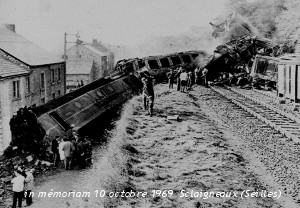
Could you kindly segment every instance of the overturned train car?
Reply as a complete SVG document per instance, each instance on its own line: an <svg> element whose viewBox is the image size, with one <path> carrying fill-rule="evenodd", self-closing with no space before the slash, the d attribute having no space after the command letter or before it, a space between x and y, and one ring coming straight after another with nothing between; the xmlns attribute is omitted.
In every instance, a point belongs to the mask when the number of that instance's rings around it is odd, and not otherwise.
<svg viewBox="0 0 300 208"><path fill-rule="evenodd" d="M114 79L101 79L94 82L68 94L34 109L34 111L37 115L39 121L50 137L61 136L70 136L72 127L81 134L91 136L98 133L101 128L101 123L107 123L106 119L101 119L105 114L110 113L118 106L126 101L134 94L138 93L141 88L141 84L135 75L129 75Z"/></svg>

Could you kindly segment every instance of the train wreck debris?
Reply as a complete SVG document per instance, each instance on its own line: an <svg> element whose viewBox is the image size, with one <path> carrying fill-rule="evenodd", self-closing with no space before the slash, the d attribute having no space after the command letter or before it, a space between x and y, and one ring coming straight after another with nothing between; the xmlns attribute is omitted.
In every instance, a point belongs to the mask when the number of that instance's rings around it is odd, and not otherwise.
<svg viewBox="0 0 300 208"><path fill-rule="evenodd" d="M249 36L247 35L228 42L228 43L218 46L214 52L214 55L210 57L210 61L201 69L206 68L208 71L206 75L206 79L212 83L210 84L219 84L217 85L229 84L227 85L235 84L243 86L251 82L250 72L253 64L254 59L257 54L268 56L273 55L276 51L276 47L269 40L255 36Z"/></svg>
<svg viewBox="0 0 300 208"><path fill-rule="evenodd" d="M12 156L15 150L20 153L25 152L30 152L40 157L45 157L44 152L45 154L48 145L44 145L44 138L46 133L44 129L38 121L35 114L29 109L25 108L21 108L13 117L10 121L10 126L12 134L12 140L8 148L4 152L4 156Z"/></svg>

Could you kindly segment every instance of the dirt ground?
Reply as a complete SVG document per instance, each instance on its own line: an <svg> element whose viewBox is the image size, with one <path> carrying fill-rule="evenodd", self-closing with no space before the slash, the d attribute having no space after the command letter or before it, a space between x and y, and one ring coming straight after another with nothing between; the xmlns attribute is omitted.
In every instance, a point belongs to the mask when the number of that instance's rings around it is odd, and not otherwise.
<svg viewBox="0 0 300 208"><path fill-rule="evenodd" d="M134 118L138 126L129 143L139 152L133 156L136 161L132 168L133 172L130 177L137 190L142 190L150 194L148 200L131 199L130 203L134 207L250 207L285 207L290 202L282 197L277 198L282 191L274 185L272 179L266 179L263 167L255 157L251 157L251 154L238 136L227 130L226 125L214 117L215 113L205 106L201 106L201 95L199 89L202 87L197 87L188 94L178 92L174 89L169 91L164 84L156 88L157 96L155 102L155 117L145 116L141 104L136 103L134 114ZM180 121L167 120L166 116L179 115ZM206 197L204 192L214 192L214 196ZM156 195L165 189L168 196ZM258 196L264 191L273 197ZM172 190L173 194L168 194L167 190ZM229 195L224 197L224 192ZM253 193L252 197L247 194Z"/></svg>
<svg viewBox="0 0 300 208"><path fill-rule="evenodd" d="M165 84L155 86L156 98L155 96L154 117L145 116L140 97L133 98L124 108L125 113L117 123L115 129L112 133L109 145L99 149L95 155L93 168L82 171L71 171L58 173L35 187L35 192L41 191L65 191L69 192L76 189L76 192L85 191L91 191L91 197L64 198L60 197L44 198L34 198L34 204L30 207L85 207L148 208L187 207L204 208L208 207L225 208L274 208L285 207L289 208L298 207L290 198L284 195L282 190L273 179L264 166L239 135L229 130L230 124L223 121L218 117L218 111L206 105L207 99L206 95L210 95L210 100L220 98L211 96L211 90L200 86L195 87L189 94L178 92L174 89L169 90ZM105 191L105 197L94 197L96 189L98 195L101 190ZM166 116L173 116L179 114L179 120L168 120ZM130 191L136 194L140 192L138 197L130 197ZM122 191L125 193L125 197L121 197ZM118 197L114 196L118 193Z"/></svg>

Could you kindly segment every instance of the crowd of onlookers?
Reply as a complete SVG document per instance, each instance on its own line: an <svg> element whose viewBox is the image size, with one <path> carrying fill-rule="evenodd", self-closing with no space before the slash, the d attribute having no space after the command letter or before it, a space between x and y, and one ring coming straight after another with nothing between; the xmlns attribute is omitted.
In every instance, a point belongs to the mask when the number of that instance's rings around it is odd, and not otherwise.
<svg viewBox="0 0 300 208"><path fill-rule="evenodd" d="M53 154L53 162L55 167L63 166L66 170L70 170L76 167L80 169L84 168L89 164L91 163L92 150L92 146L90 140L87 136L81 136L76 132L78 131L73 130L72 133L71 137L63 136L64 137L57 136L52 140L51 149L51 150Z"/></svg>
<svg viewBox="0 0 300 208"><path fill-rule="evenodd" d="M206 77L207 69L200 69L200 67L196 67L195 69L189 68L180 67L178 68L170 68L170 72L167 74L169 86L169 89L172 89L176 79L177 89L177 91L186 92L190 91L192 87L192 85L196 83L198 84L202 84L207 85Z"/></svg>

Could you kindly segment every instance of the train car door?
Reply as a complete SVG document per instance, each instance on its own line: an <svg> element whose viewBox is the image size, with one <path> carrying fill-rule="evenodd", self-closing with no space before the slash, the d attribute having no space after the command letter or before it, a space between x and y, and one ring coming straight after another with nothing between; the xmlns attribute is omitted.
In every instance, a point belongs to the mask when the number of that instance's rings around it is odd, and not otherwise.
<svg viewBox="0 0 300 208"><path fill-rule="evenodd" d="M286 69L287 73L287 97L290 98L291 98L291 66L289 65L287 65L287 71Z"/></svg>
<svg viewBox="0 0 300 208"><path fill-rule="evenodd" d="M285 77L284 66L283 64L279 64L278 66L277 83L278 81L277 86L277 93L279 97L283 97L285 88Z"/></svg>
<svg viewBox="0 0 300 208"><path fill-rule="evenodd" d="M300 102L300 66L298 65L296 65L296 82L295 86L296 84L295 90L296 90L295 94L296 94L295 102Z"/></svg>
<svg viewBox="0 0 300 208"><path fill-rule="evenodd" d="M294 100L295 102L296 96L296 89L295 91L296 85L296 65L291 65L289 66L290 76L290 99Z"/></svg>
<svg viewBox="0 0 300 208"><path fill-rule="evenodd" d="M287 67L288 66L284 65L284 97L288 97L288 79L287 81L288 74Z"/></svg>

